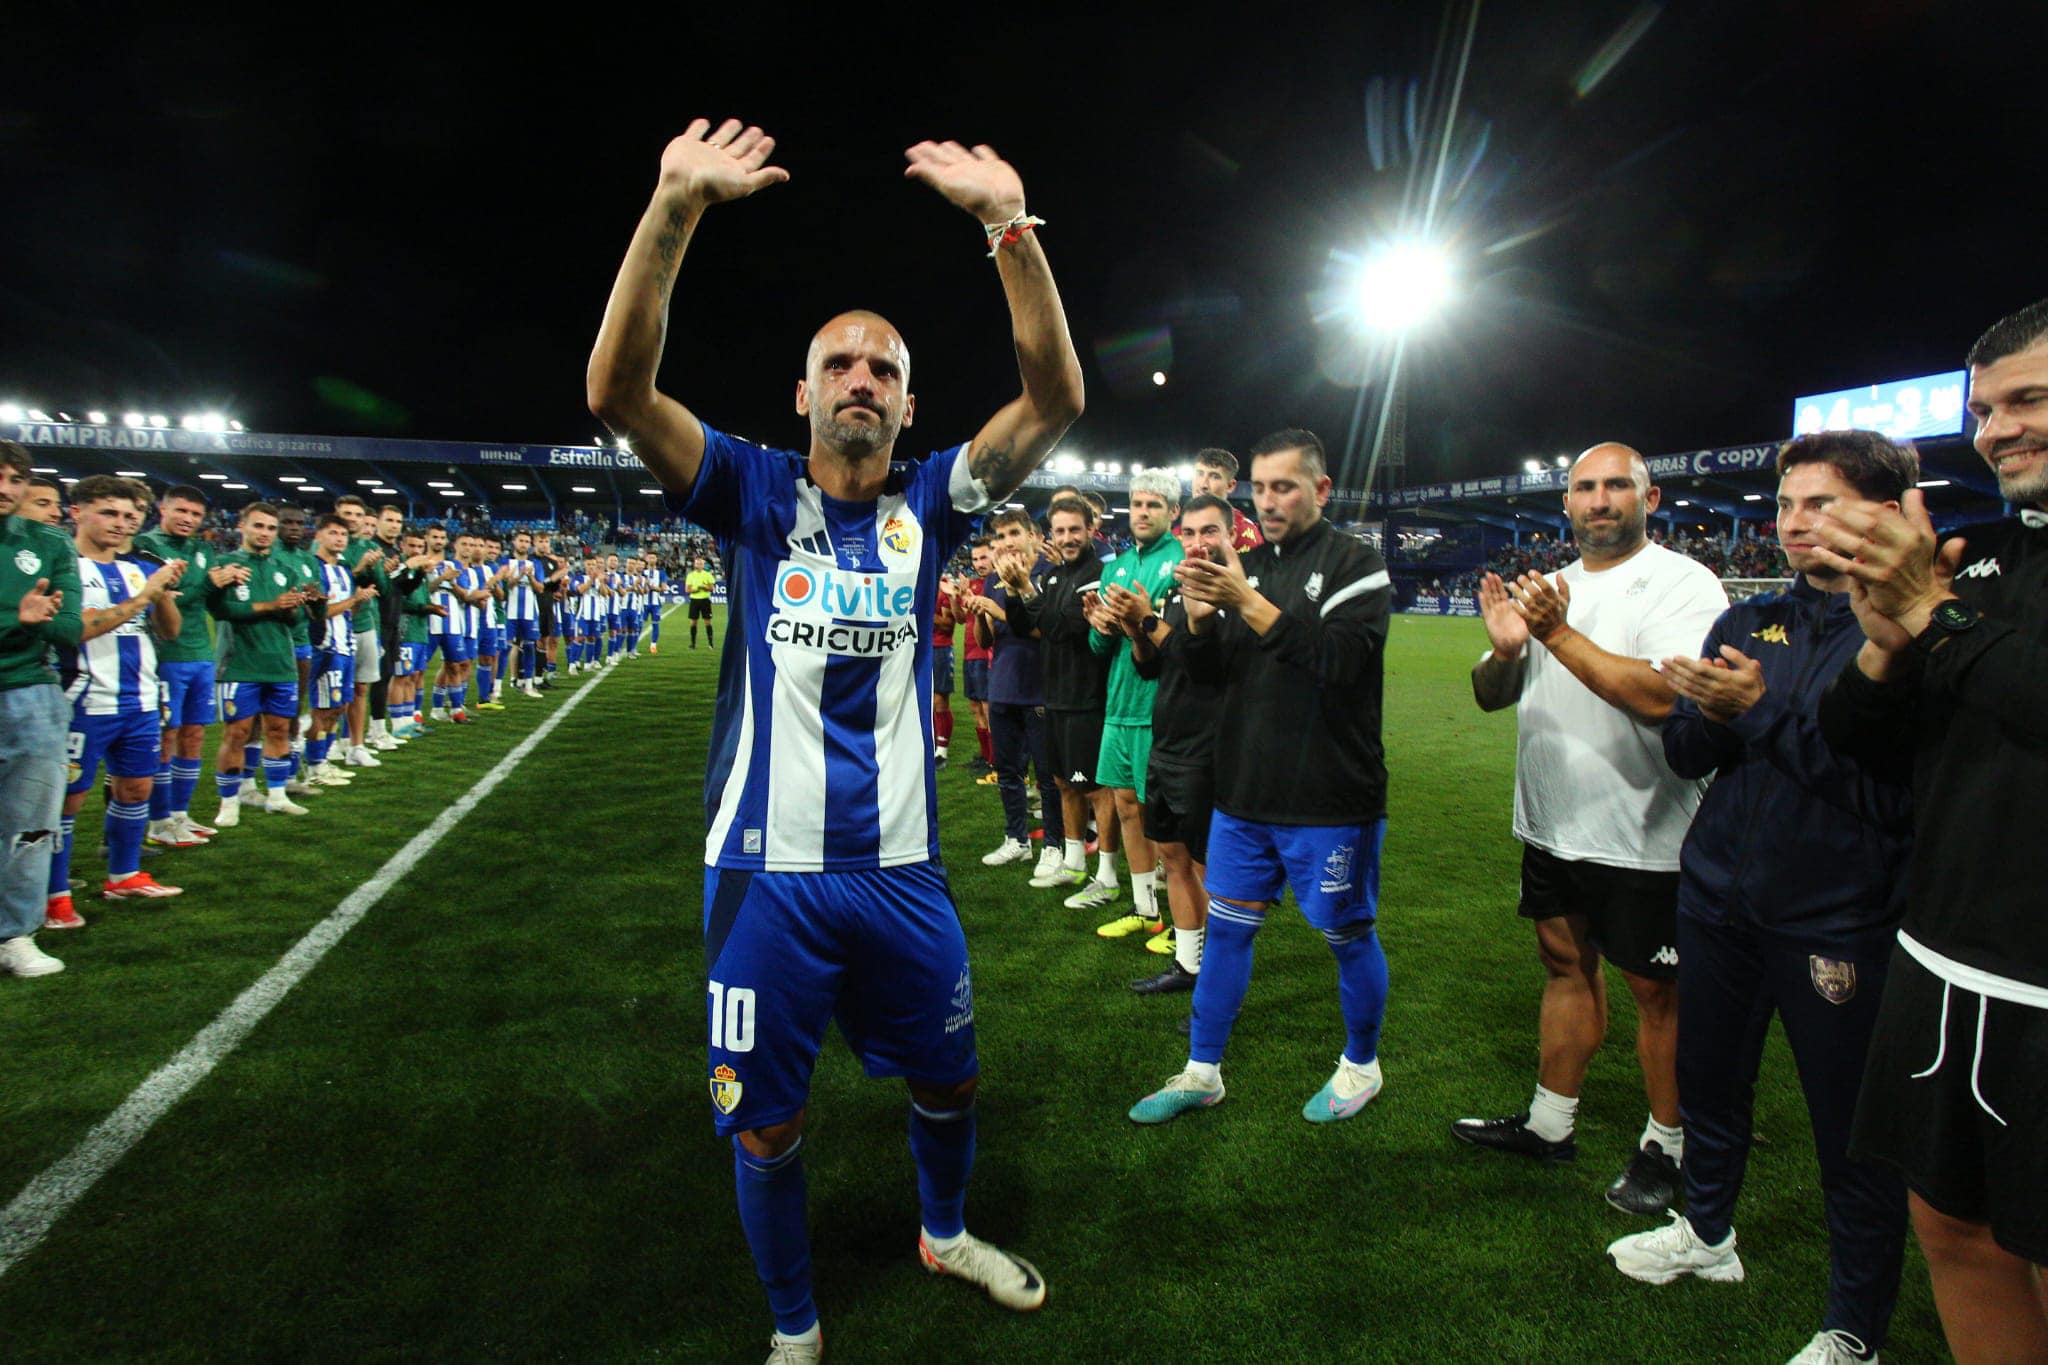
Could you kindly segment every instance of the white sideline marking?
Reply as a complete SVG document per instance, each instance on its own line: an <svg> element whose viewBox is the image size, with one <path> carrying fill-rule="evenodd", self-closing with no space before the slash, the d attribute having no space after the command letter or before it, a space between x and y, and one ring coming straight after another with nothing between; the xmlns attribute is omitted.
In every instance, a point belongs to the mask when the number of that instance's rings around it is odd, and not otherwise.
<svg viewBox="0 0 2048 1365"><path fill-rule="evenodd" d="M607 670L568 699L464 795L411 840L312 929L166 1063L146 1078L114 1112L94 1126L75 1148L28 1183L0 1213L0 1278L37 1247L58 1220L134 1147L166 1112L213 1071L389 890L407 874L539 745L611 672Z"/></svg>

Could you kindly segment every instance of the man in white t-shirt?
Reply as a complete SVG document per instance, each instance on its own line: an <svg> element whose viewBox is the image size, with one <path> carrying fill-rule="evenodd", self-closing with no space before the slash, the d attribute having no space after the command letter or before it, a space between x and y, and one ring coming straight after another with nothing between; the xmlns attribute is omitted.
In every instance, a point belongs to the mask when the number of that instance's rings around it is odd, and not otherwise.
<svg viewBox="0 0 2048 1365"><path fill-rule="evenodd" d="M1712 571L1647 539L1647 517L1661 497L1639 452L1612 442L1591 447L1574 462L1564 503L1582 556L1550 581L1529 573L1508 584L1488 573L1479 597L1492 648L1472 670L1475 699L1488 712L1519 703L1514 832L1524 844L1519 913L1534 922L1546 980L1539 1019L1539 1081L1528 1111L1501 1119L1458 1119L1452 1134L1473 1144L1561 1163L1575 1159L1574 1123L1581 1083L1606 1031L1607 1003L1602 956L1620 966L1638 1008L1638 1049L1651 1115L1631 1165L1607 1189L1608 1202L1629 1213L1656 1214L1676 1199L1683 1145L1676 1076L1676 900L1680 849L1705 784L1676 777L1665 761L1659 731L1676 695L1654 665L1671 651L1694 655L1728 601Z"/></svg>

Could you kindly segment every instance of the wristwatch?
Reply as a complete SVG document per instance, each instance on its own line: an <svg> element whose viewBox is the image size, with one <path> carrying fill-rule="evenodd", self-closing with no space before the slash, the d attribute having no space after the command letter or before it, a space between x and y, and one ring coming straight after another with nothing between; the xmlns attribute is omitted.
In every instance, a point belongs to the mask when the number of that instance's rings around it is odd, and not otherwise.
<svg viewBox="0 0 2048 1365"><path fill-rule="evenodd" d="M1940 603L1932 610L1928 626L1913 639L1913 649L1923 654L1931 654L1939 650L1953 637L1961 634L1976 626L1983 617L1977 609L1958 599L1951 598Z"/></svg>
<svg viewBox="0 0 2048 1365"><path fill-rule="evenodd" d="M1159 626L1160 620L1156 614L1148 614L1139 622L1139 628L1142 633L1149 636L1155 632Z"/></svg>

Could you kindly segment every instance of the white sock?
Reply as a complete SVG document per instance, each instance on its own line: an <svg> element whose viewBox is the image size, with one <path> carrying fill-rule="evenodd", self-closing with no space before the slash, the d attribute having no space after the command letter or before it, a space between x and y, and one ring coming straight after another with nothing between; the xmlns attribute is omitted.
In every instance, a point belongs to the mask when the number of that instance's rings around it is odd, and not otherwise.
<svg viewBox="0 0 2048 1365"><path fill-rule="evenodd" d="M1659 1123L1652 1116L1648 1120L1639 1145L1645 1148L1653 1141L1659 1144L1665 1155L1678 1162L1682 1162L1684 1135L1682 1127L1676 1126L1668 1127Z"/></svg>
<svg viewBox="0 0 2048 1365"><path fill-rule="evenodd" d="M1064 848L1063 865L1065 869L1085 872L1086 864L1085 841L1069 838L1064 840Z"/></svg>
<svg viewBox="0 0 2048 1365"><path fill-rule="evenodd" d="M281 785L277 787L267 789L265 804L266 810L276 810L282 808L287 799L285 788Z"/></svg>
<svg viewBox="0 0 2048 1365"><path fill-rule="evenodd" d="M1197 1062L1191 1059L1187 1064L1186 1071L1209 1088L1220 1086L1220 1070L1218 1064Z"/></svg>
<svg viewBox="0 0 2048 1365"><path fill-rule="evenodd" d="M1539 1084L1530 1105L1530 1117L1528 1123L1530 1130L1547 1141L1560 1142L1571 1136L1575 1125L1575 1116L1579 1101L1577 1097L1557 1094Z"/></svg>
<svg viewBox="0 0 2048 1365"><path fill-rule="evenodd" d="M775 1340L795 1344L817 1344L821 1339L820 1325L814 1321L813 1326L804 1333L793 1335L786 1334L778 1330L774 1334Z"/></svg>
<svg viewBox="0 0 2048 1365"><path fill-rule="evenodd" d="M938 742L935 746L935 753L938 758L945 758L947 755L947 744Z"/></svg>
<svg viewBox="0 0 2048 1365"><path fill-rule="evenodd" d="M1173 931L1175 943L1174 958L1179 966L1190 973L1199 973L1204 933L1203 928L1185 929L1176 927Z"/></svg>
<svg viewBox="0 0 2048 1365"><path fill-rule="evenodd" d="M961 1234L943 1238L934 1236L921 1226L920 1230L924 1241L935 1251L942 1252L949 1250L960 1243L965 1237L964 1229Z"/></svg>
<svg viewBox="0 0 2048 1365"><path fill-rule="evenodd" d="M1131 877L1133 895L1137 913L1145 919L1157 919L1160 913L1156 902L1156 883L1157 873L1156 869L1150 872L1132 872Z"/></svg>
<svg viewBox="0 0 2048 1365"><path fill-rule="evenodd" d="M1369 1077L1379 1079L1381 1075L1379 1063L1376 1056L1371 1060L1364 1062L1357 1062L1350 1058L1346 1052L1341 1059L1342 1063L1362 1072Z"/></svg>
<svg viewBox="0 0 2048 1365"><path fill-rule="evenodd" d="M1116 868L1115 854L1107 852L1101 852L1098 859L1098 869L1095 879L1100 884L1113 886L1118 884L1118 876Z"/></svg>

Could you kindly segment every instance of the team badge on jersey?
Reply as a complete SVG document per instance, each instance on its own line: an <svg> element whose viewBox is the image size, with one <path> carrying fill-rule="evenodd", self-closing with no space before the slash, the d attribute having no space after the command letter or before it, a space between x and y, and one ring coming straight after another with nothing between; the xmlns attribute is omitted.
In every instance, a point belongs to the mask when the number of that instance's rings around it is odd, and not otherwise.
<svg viewBox="0 0 2048 1365"><path fill-rule="evenodd" d="M276 585L282 587L288 582L285 574L281 572L274 572L273 577Z"/></svg>
<svg viewBox="0 0 2048 1365"><path fill-rule="evenodd" d="M1810 976L1817 993L1831 1004L1842 1005L1854 998L1857 988L1857 971L1854 963L1809 955Z"/></svg>
<svg viewBox="0 0 2048 1365"><path fill-rule="evenodd" d="M736 1073L729 1065L721 1064L714 1070L710 1083L710 1092L713 1103L724 1114L730 1115L740 1101L743 1089L742 1083L738 1081Z"/></svg>
<svg viewBox="0 0 2048 1365"><path fill-rule="evenodd" d="M1305 584L1304 591L1311 602L1319 601L1324 583L1324 575L1318 571L1311 573Z"/></svg>
<svg viewBox="0 0 2048 1365"><path fill-rule="evenodd" d="M913 553L917 538L917 529L914 524L901 517L891 517L884 525L882 533L882 544L896 555L907 555Z"/></svg>
<svg viewBox="0 0 2048 1365"><path fill-rule="evenodd" d="M18 571L24 574L36 574L42 566L42 559L31 550L25 548L17 552L14 563Z"/></svg>
<svg viewBox="0 0 2048 1365"><path fill-rule="evenodd" d="M236 587L234 595L237 601L246 602L250 600L251 594L249 588L246 584L240 584Z"/></svg>

